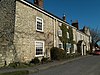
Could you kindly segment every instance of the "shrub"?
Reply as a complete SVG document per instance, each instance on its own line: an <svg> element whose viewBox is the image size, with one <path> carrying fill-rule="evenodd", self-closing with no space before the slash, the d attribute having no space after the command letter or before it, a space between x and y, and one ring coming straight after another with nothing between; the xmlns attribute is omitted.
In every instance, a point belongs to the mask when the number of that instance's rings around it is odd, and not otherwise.
<svg viewBox="0 0 100 75"><path fill-rule="evenodd" d="M32 63L36 64L40 63L40 60L36 57L29 62Z"/></svg>
<svg viewBox="0 0 100 75"><path fill-rule="evenodd" d="M66 59L71 59L71 54L67 54L66 57Z"/></svg>
<svg viewBox="0 0 100 75"><path fill-rule="evenodd" d="M18 62L14 62L12 63L11 63L7 66L15 68L21 64Z"/></svg>
<svg viewBox="0 0 100 75"><path fill-rule="evenodd" d="M44 58L44 56L41 60L41 63L47 63L48 62L48 58Z"/></svg>
<svg viewBox="0 0 100 75"><path fill-rule="evenodd" d="M93 54L94 53L90 50L85 53L89 55Z"/></svg>
<svg viewBox="0 0 100 75"><path fill-rule="evenodd" d="M8 67L19 68L24 68L25 66L25 68L29 66L29 64L20 62L12 62L14 63L10 63L8 66Z"/></svg>
<svg viewBox="0 0 100 75"><path fill-rule="evenodd" d="M66 58L66 54L65 51L56 47L52 47L54 48L51 48L51 59L54 60L58 60L65 59Z"/></svg>

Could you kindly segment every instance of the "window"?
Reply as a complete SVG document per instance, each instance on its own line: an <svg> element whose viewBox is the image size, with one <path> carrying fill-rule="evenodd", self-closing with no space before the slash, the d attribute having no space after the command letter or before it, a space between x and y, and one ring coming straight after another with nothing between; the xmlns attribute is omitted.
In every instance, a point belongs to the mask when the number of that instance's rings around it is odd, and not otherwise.
<svg viewBox="0 0 100 75"><path fill-rule="evenodd" d="M58 36L62 36L62 30L58 30Z"/></svg>
<svg viewBox="0 0 100 75"><path fill-rule="evenodd" d="M60 22L57 23L59 24L57 25L62 26L62 23Z"/></svg>
<svg viewBox="0 0 100 75"><path fill-rule="evenodd" d="M66 49L69 48L71 48L71 43L66 43Z"/></svg>
<svg viewBox="0 0 100 75"><path fill-rule="evenodd" d="M36 17L36 30L39 31L43 32L43 19L39 17Z"/></svg>
<svg viewBox="0 0 100 75"><path fill-rule="evenodd" d="M59 48L63 49L63 44L61 43L59 43Z"/></svg>
<svg viewBox="0 0 100 75"><path fill-rule="evenodd" d="M67 26L67 29L69 29L69 26Z"/></svg>
<svg viewBox="0 0 100 75"><path fill-rule="evenodd" d="M69 32L67 32L67 38L69 38Z"/></svg>
<svg viewBox="0 0 100 75"><path fill-rule="evenodd" d="M44 56L44 41L36 41L35 44L35 52L36 50L35 54L36 52L36 56Z"/></svg>
<svg viewBox="0 0 100 75"><path fill-rule="evenodd" d="M70 52L70 48L68 48L67 51L68 55Z"/></svg>
<svg viewBox="0 0 100 75"><path fill-rule="evenodd" d="M70 53L71 49L71 43L66 43L66 47L67 53Z"/></svg>
<svg viewBox="0 0 100 75"><path fill-rule="evenodd" d="M67 54L68 53L70 53L71 44L70 43L66 43Z"/></svg>

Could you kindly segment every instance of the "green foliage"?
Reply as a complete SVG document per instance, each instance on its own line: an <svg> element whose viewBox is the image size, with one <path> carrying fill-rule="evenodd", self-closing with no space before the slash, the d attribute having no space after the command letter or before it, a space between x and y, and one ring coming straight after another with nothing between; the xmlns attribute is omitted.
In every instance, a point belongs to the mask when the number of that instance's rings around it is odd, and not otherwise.
<svg viewBox="0 0 100 75"><path fill-rule="evenodd" d="M30 63L39 64L40 62L40 60L36 57L30 61Z"/></svg>
<svg viewBox="0 0 100 75"><path fill-rule="evenodd" d="M73 31L71 27L69 27L69 36L70 36L69 40L72 44L73 42Z"/></svg>
<svg viewBox="0 0 100 75"><path fill-rule="evenodd" d="M21 71L16 71L12 72L0 73L0 75L29 75L29 71L28 70L25 70Z"/></svg>
<svg viewBox="0 0 100 75"><path fill-rule="evenodd" d="M71 27L69 25L69 30L66 25L66 24L63 23L61 27L60 25L60 29L62 30L62 37L59 37L59 38L63 44L63 47L65 51L66 49L66 43L71 43L71 49L73 49L73 44L75 44L75 41L73 41L73 31ZM67 31L69 34L69 38L67 38Z"/></svg>
<svg viewBox="0 0 100 75"><path fill-rule="evenodd" d="M59 37L61 41L62 42L66 42L67 43L68 42L67 35L68 30L67 29L65 24L62 24L62 26L60 26L60 28L62 31L62 37Z"/></svg>
<svg viewBox="0 0 100 75"><path fill-rule="evenodd" d="M8 67L19 68L23 68L26 67L24 68L29 67L29 64L28 63L16 62L12 62L14 63L10 63L8 66Z"/></svg>
<svg viewBox="0 0 100 75"><path fill-rule="evenodd" d="M14 62L12 63L11 63L7 66L15 68L21 64L18 62Z"/></svg>
<svg viewBox="0 0 100 75"><path fill-rule="evenodd" d="M94 51L90 50L85 53L89 55L93 54L93 52Z"/></svg>
<svg viewBox="0 0 100 75"><path fill-rule="evenodd" d="M42 65L43 63L47 63L48 62L48 58L44 58L44 56L41 60Z"/></svg>
<svg viewBox="0 0 100 75"><path fill-rule="evenodd" d="M56 47L52 47L54 48L51 48L51 59L54 60L58 60L65 59L66 58L66 54L65 51Z"/></svg>

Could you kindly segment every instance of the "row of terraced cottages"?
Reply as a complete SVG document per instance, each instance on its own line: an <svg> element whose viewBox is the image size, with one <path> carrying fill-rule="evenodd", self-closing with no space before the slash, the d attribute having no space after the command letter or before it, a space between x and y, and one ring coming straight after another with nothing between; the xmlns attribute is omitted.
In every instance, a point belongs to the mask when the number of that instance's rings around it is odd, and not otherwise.
<svg viewBox="0 0 100 75"><path fill-rule="evenodd" d="M77 21L72 23L72 25L68 24L66 21L66 17L64 14L63 19L61 19L54 15L50 13L43 9L43 0L35 0L34 3L34 4L28 2L24 0L0 0L0 66L7 65L12 62L17 61L23 62L27 62L31 60L36 57L38 57L40 58L44 56L45 57L50 57L50 49L53 47L57 47L67 51L65 52L68 53L74 53L79 52L83 55L86 55L86 52L90 50L90 46L91 38L89 28L85 27L80 31L78 27L78 23Z"/></svg>

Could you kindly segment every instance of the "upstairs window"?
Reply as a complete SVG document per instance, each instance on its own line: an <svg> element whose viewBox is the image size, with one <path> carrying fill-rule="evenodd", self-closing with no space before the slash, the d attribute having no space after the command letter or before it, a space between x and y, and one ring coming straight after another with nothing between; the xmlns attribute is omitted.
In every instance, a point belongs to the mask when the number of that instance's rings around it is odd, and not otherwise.
<svg viewBox="0 0 100 75"><path fill-rule="evenodd" d="M69 26L67 26L67 29L69 29Z"/></svg>
<svg viewBox="0 0 100 75"><path fill-rule="evenodd" d="M69 32L67 32L67 38L69 38Z"/></svg>
<svg viewBox="0 0 100 75"><path fill-rule="evenodd" d="M43 19L39 17L36 17L36 30L39 31L43 32Z"/></svg>
<svg viewBox="0 0 100 75"><path fill-rule="evenodd" d="M62 23L60 22L57 23L59 24L57 25L62 26Z"/></svg>
<svg viewBox="0 0 100 75"><path fill-rule="evenodd" d="M58 36L61 37L62 35L62 30L58 30Z"/></svg>

